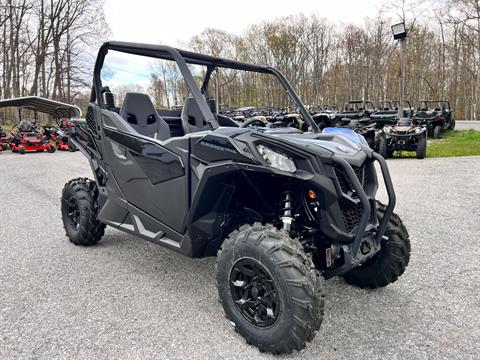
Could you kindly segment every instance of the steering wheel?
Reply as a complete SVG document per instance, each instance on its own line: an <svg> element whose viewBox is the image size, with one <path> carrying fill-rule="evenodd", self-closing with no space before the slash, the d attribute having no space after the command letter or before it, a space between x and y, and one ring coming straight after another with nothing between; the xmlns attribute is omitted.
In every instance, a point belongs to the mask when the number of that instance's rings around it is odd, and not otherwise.
<svg viewBox="0 0 480 360"><path fill-rule="evenodd" d="M261 120L257 118L253 117L242 123L240 127L243 128L256 126L254 127L265 127L265 123Z"/></svg>

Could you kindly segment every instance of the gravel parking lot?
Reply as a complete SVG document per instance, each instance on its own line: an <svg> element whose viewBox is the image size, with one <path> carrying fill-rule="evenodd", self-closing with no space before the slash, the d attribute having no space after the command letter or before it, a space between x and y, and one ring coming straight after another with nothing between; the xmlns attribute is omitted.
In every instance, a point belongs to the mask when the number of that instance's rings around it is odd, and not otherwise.
<svg viewBox="0 0 480 360"><path fill-rule="evenodd" d="M0 156L0 359L28 358L43 359L61 358L104 359L271 359L276 358L247 345L226 320L218 302L214 279L214 259L193 260L110 228L99 246L88 248L75 247L65 237L60 216L59 201L62 187L71 177L90 176L90 167L81 154L61 152L20 155L4 152ZM327 281L326 315L321 330L305 350L281 358L296 359L478 359L480 352L480 249L479 241L480 219L480 156L463 158L405 159L389 160L398 200L397 211L403 218L409 230L412 244L412 259L404 276L391 286L377 291L362 290L346 285L340 278Z"/></svg>

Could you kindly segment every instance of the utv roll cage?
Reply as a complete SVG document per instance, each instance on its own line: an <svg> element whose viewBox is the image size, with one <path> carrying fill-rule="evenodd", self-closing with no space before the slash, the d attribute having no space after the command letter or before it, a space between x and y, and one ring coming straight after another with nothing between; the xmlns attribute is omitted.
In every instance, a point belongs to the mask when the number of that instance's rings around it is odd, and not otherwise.
<svg viewBox="0 0 480 360"><path fill-rule="evenodd" d="M385 100L381 102L380 101L380 106L378 107L378 111L398 110L398 109L400 102L399 100ZM409 101L408 100L404 100L403 102L404 108L408 108L411 112L411 105Z"/></svg>
<svg viewBox="0 0 480 360"><path fill-rule="evenodd" d="M367 109L368 104L372 107L368 109L370 109L374 112L376 109L373 103L374 102L369 101L359 100L352 100L345 103L344 108L345 111L362 111Z"/></svg>
<svg viewBox="0 0 480 360"><path fill-rule="evenodd" d="M109 50L172 61L176 63L190 91L193 98L194 98L205 121L214 129L218 128L219 124L208 105L205 99L208 94L208 88L210 79L213 72L218 68L225 68L274 75L281 84L295 104L303 119L307 122L314 132L319 132L320 130L292 87L281 72L275 68L263 65L256 65L192 52L178 49L168 46L113 41L104 43L99 50L94 69L93 85L90 102L96 102L101 108L105 108L105 103L103 97L96 94L102 94L102 83L100 73L106 56ZM189 64L206 66L206 71L201 88L199 89L187 65Z"/></svg>
<svg viewBox="0 0 480 360"><path fill-rule="evenodd" d="M430 110L441 111L450 111L450 105L449 101L445 100L419 100L417 103L417 110L420 111L426 111ZM430 105L435 105L439 107L434 107Z"/></svg>

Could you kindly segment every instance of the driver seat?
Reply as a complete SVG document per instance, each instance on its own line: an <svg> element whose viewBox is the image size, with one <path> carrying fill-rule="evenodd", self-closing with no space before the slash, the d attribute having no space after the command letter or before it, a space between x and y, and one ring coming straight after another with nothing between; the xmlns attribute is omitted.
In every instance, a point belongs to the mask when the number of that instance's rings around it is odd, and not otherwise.
<svg viewBox="0 0 480 360"><path fill-rule="evenodd" d="M188 97L185 101L182 111L181 116L182 126L185 134L211 130L211 126L206 122L203 116L197 103L193 97Z"/></svg>
<svg viewBox="0 0 480 360"><path fill-rule="evenodd" d="M120 116L136 131L142 135L151 137L160 140L165 140L171 137L170 129L167 123L159 116L152 103L149 96L145 94L132 92L128 92L125 96L123 104L120 110Z"/></svg>

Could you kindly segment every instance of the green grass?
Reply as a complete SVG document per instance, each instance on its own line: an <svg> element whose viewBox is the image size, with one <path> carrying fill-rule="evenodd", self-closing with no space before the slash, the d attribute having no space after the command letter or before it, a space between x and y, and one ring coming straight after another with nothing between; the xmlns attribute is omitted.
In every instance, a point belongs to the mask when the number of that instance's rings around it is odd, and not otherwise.
<svg viewBox="0 0 480 360"><path fill-rule="evenodd" d="M447 131L443 133L441 139L429 139L427 147L427 157L446 157L465 156L480 155L480 132L472 130L462 131L455 130L453 131Z"/></svg>

